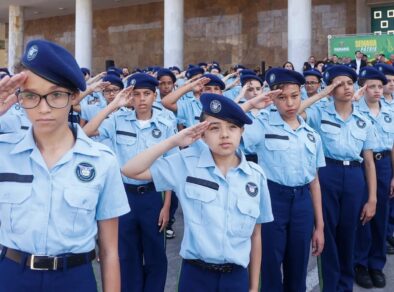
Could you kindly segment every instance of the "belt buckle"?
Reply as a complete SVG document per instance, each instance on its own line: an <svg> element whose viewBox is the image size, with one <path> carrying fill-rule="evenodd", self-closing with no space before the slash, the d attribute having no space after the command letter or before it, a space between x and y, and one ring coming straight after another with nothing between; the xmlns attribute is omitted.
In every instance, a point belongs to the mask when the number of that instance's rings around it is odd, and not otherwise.
<svg viewBox="0 0 394 292"><path fill-rule="evenodd" d="M383 156L382 155L381 153L376 153L375 156L376 161L377 160L381 160Z"/></svg>
<svg viewBox="0 0 394 292"><path fill-rule="evenodd" d="M29 266L31 270L45 271L52 270L57 270L58 262L58 258L56 257L52 257L53 259L53 266L50 268L38 268L34 266L35 262L35 258L38 256L32 255L31 256L30 260L30 264Z"/></svg>
<svg viewBox="0 0 394 292"><path fill-rule="evenodd" d="M346 166L350 166L350 161L343 161L343 165Z"/></svg>
<svg viewBox="0 0 394 292"><path fill-rule="evenodd" d="M146 192L146 187L143 185L137 187L137 192L141 194L145 194L143 193Z"/></svg>

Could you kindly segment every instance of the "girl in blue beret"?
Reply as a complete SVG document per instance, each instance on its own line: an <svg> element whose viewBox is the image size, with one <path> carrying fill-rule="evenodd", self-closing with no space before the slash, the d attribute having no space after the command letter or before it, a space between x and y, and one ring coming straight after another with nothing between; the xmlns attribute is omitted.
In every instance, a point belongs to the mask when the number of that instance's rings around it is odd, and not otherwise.
<svg viewBox="0 0 394 292"><path fill-rule="evenodd" d="M394 192L394 180L392 170L392 157L394 137L394 113L382 101L383 89L387 82L387 80L383 73L372 67L365 67L361 69L358 82L360 86L365 87L365 91L364 95L357 104L358 110L372 123L378 143L372 150L376 168L377 186L377 193L376 214L370 222L364 225L359 222L357 233L355 256L355 280L358 285L365 288L371 288L374 286L380 288L385 287L385 277L383 273L383 268L386 262L386 233L388 218L388 211L389 196Z"/></svg>
<svg viewBox="0 0 394 292"><path fill-rule="evenodd" d="M24 109L32 124L26 134L0 135L0 153L1 157L0 170L0 292L17 291L97 291L96 283L91 262L95 257L95 247L97 234L100 247L100 252L103 291L120 291L120 277L118 253L118 217L130 211L119 171L119 166L113 153L107 147L89 139L78 125L69 125L68 121L71 105L81 91L86 89L85 80L76 61L70 53L56 44L43 40L30 41L22 58L21 74L14 78L20 81L16 95L19 106ZM16 101L9 98L5 100L7 106ZM10 92L10 87L1 88L1 90Z"/></svg>
<svg viewBox="0 0 394 292"><path fill-rule="evenodd" d="M295 71L275 67L267 72L266 79L272 90L277 90L277 94L272 99L276 109L272 111L263 112L257 117L254 135L254 139L244 140L247 147L253 147L257 154L259 164L267 174L268 186L270 193L274 218L273 222L262 224L262 241L263 251L261 275L261 292L280 291L305 291L307 271L310 247L312 242L312 255L319 256L324 248L323 221L320 185L317 170L325 165L322 144L319 134L309 126L305 122L298 114L301 103L300 87L305 81L302 75ZM250 110L260 98L256 97L243 104L244 110Z"/></svg>
<svg viewBox="0 0 394 292"><path fill-rule="evenodd" d="M319 261L319 266L322 277L320 284L322 291L349 291L353 290L354 266L354 249L356 237L356 228L360 220L364 225L375 215L376 203L376 175L373 151L377 143L371 123L353 104L354 88L353 84L357 79L357 73L352 69L343 65L336 65L326 70L324 74L324 80L330 89L333 100L324 107L319 106L309 107L304 111L305 107L318 100L321 96L310 97L303 103L299 111L306 120L321 136L323 143L324 154L326 158L326 167L320 169L319 174L322 195L324 224L325 246ZM363 202L364 194L367 190L368 201Z"/></svg>
<svg viewBox="0 0 394 292"><path fill-rule="evenodd" d="M240 142L244 124L251 124L250 120L236 103L223 96L215 94L202 94L201 99L203 110L201 118L203 122L188 128L137 155L126 163L122 170L124 175L140 180L153 180L158 189L174 189L183 208L185 227L180 254L183 259L178 288L180 292L199 291L232 291L237 292L258 291L261 256L261 223L273 221L265 175L259 166L251 162L247 162L242 152L237 151ZM186 147L201 138L205 142L201 148L192 147L170 156L162 158L163 153L175 147Z"/></svg>

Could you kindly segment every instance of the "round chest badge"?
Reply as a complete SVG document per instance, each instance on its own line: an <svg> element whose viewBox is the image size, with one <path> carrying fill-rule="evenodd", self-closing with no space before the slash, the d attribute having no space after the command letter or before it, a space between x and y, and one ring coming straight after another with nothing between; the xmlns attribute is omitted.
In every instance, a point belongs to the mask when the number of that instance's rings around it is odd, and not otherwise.
<svg viewBox="0 0 394 292"><path fill-rule="evenodd" d="M307 136L310 141L314 143L315 141L315 137L312 133L308 133Z"/></svg>
<svg viewBox="0 0 394 292"><path fill-rule="evenodd" d="M38 52L38 47L35 45L34 45L28 50L27 55L27 59L28 61L32 61L37 56Z"/></svg>
<svg viewBox="0 0 394 292"><path fill-rule="evenodd" d="M212 113L219 113L221 110L221 106L222 108L220 101L216 100L212 100L210 104L210 109Z"/></svg>
<svg viewBox="0 0 394 292"><path fill-rule="evenodd" d="M157 129L153 129L152 132L152 136L155 138L160 138L162 134L161 130L156 128Z"/></svg>
<svg viewBox="0 0 394 292"><path fill-rule="evenodd" d="M89 182L93 180L95 176L95 168L90 163L84 162L82 162L78 164L75 171L78 178L80 180L84 182Z"/></svg>
<svg viewBox="0 0 394 292"><path fill-rule="evenodd" d="M392 119L390 116L386 116L385 115L384 120L386 123L391 123Z"/></svg>
<svg viewBox="0 0 394 292"><path fill-rule="evenodd" d="M356 122L358 123L356 123L359 128L365 128L366 124L365 121L364 121L360 119Z"/></svg>
<svg viewBox="0 0 394 292"><path fill-rule="evenodd" d="M256 184L252 182L248 182L245 187L246 191L247 192L249 196L254 197L258 194L258 188Z"/></svg>
<svg viewBox="0 0 394 292"><path fill-rule="evenodd" d="M269 78L270 83L273 83L275 81L276 77L274 73L272 73Z"/></svg>

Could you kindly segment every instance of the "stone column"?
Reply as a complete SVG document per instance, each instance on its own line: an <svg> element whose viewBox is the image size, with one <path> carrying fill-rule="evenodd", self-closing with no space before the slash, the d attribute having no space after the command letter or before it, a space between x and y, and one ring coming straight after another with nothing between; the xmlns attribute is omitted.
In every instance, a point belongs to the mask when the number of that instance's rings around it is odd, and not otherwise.
<svg viewBox="0 0 394 292"><path fill-rule="evenodd" d="M92 21L92 17L93 12L92 9L92 0L76 0L75 26L75 57L80 67L86 67L92 70L92 40L93 36Z"/></svg>
<svg viewBox="0 0 394 292"><path fill-rule="evenodd" d="M366 33L370 33L371 31L370 13L370 9L367 4L365 0L356 0L356 32L359 34Z"/></svg>
<svg viewBox="0 0 394 292"><path fill-rule="evenodd" d="M311 0L288 0L288 60L293 63L296 71L302 71L302 67L304 62L308 60L308 59L311 54L312 16L312 7Z"/></svg>
<svg viewBox="0 0 394 292"><path fill-rule="evenodd" d="M164 67L175 66L173 65L183 68L183 62L184 22L184 0L164 0Z"/></svg>
<svg viewBox="0 0 394 292"><path fill-rule="evenodd" d="M24 25L24 15L22 6L14 5L9 5L9 28L8 43L9 41L8 50L8 67L11 74L13 74L15 65L20 62L23 51Z"/></svg>

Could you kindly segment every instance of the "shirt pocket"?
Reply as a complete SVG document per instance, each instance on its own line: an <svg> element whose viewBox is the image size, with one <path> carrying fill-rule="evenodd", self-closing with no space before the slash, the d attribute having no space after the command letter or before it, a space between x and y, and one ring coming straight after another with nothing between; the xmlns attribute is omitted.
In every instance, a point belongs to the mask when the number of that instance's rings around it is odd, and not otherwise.
<svg viewBox="0 0 394 292"><path fill-rule="evenodd" d="M254 200L244 197L237 199L236 204L235 212L231 217L230 231L231 235L239 237L251 237L258 217L260 213L258 200Z"/></svg>
<svg viewBox="0 0 394 292"><path fill-rule="evenodd" d="M32 195L32 188L31 184L17 183L2 183L0 186L0 228L4 228L8 232L19 234L24 233L31 224L31 203L29 199Z"/></svg>
<svg viewBox="0 0 394 292"><path fill-rule="evenodd" d="M288 150L290 146L290 142L289 137L284 135L270 134L266 134L264 143L267 150L271 151L273 154L274 160L278 162L279 163L285 161L286 161L287 157L288 154L286 150Z"/></svg>
<svg viewBox="0 0 394 292"><path fill-rule="evenodd" d="M73 188L65 188L63 195L63 200L61 208L63 213L59 217L58 227L64 235L75 237L90 233L88 232L92 230L92 227L97 225L95 217L99 194L99 190L95 188L78 186Z"/></svg>
<svg viewBox="0 0 394 292"><path fill-rule="evenodd" d="M191 221L197 224L203 224L206 219L210 217L209 214L212 216L209 212L215 212L213 207L209 205L216 199L217 194L217 190L191 183L186 183L185 188L185 193L186 197L192 205L191 212L187 215Z"/></svg>
<svg viewBox="0 0 394 292"><path fill-rule="evenodd" d="M307 162L308 160L309 165L312 166L317 167L316 160L317 162L317 150L316 143L314 142L306 141L305 144L306 151L305 154L306 155L305 158Z"/></svg>
<svg viewBox="0 0 394 292"><path fill-rule="evenodd" d="M322 134L322 138L324 137L326 141L329 140L338 143L340 135L341 129L340 125L334 125L330 123L327 121L322 121L321 126Z"/></svg>
<svg viewBox="0 0 394 292"><path fill-rule="evenodd" d="M393 145L394 137L394 122L389 122L391 123L384 122L382 125L383 133L382 133L384 137L377 137L379 138L383 138L385 146L389 146L389 148L391 148L390 145Z"/></svg>

